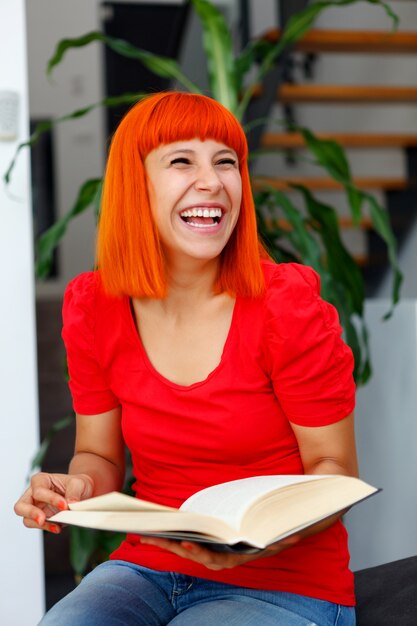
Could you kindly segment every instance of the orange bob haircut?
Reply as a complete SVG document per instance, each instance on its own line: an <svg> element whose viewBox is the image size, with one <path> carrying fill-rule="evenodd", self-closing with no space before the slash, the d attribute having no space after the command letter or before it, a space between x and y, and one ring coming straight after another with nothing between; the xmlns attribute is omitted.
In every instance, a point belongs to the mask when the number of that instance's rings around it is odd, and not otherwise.
<svg viewBox="0 0 417 626"><path fill-rule="evenodd" d="M97 242L97 265L105 291L113 296L147 297L159 299L166 297L167 287L164 257L156 225L152 216L148 198L144 161L147 155L162 144L197 138L201 140L211 139L227 145L237 153L242 183L242 200L239 218L233 233L221 255L219 272L215 288L216 293L226 292L243 297L259 297L265 289L260 259L268 256L258 239L255 211L251 189L247 161L248 151L246 137L238 121L227 109L216 101L205 96L178 92L162 92L145 98L131 108L121 122L112 140L105 175Z"/></svg>

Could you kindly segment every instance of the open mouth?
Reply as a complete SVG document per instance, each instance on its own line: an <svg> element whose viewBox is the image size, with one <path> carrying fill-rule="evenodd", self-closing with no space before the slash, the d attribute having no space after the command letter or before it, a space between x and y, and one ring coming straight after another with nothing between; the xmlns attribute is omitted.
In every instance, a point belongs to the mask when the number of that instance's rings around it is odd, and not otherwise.
<svg viewBox="0 0 417 626"><path fill-rule="evenodd" d="M223 216L223 212L221 208L200 208L196 208L188 209L181 212L180 216L182 220L191 226L203 228L213 226L220 223Z"/></svg>

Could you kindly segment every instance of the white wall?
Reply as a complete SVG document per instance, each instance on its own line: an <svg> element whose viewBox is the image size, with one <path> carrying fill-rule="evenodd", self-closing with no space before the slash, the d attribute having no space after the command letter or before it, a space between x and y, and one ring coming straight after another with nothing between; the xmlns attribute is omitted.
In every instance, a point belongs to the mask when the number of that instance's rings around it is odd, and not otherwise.
<svg viewBox="0 0 417 626"><path fill-rule="evenodd" d="M0 452L1 555L0 623L10 626L32 626L39 621L43 610L43 573L41 532L27 530L13 512L13 503L24 490L29 460L38 446L38 429L33 276L31 211L28 153L19 159L10 190L6 192L4 185L0 184L0 277L1 311L0 334L0 389L2 398ZM28 132L28 101L24 0L0 0L0 90L13 90L19 94L20 103L18 140L25 138ZM17 141L0 142L0 174L2 178L16 148Z"/></svg>
<svg viewBox="0 0 417 626"><path fill-rule="evenodd" d="M417 219L415 224L407 235L406 241L403 244L399 253L399 265L404 277L401 292L403 298L415 298L417 295ZM390 270L385 277L378 291L378 297L385 298L390 297L392 286L392 273Z"/></svg>
<svg viewBox="0 0 417 626"><path fill-rule="evenodd" d="M417 300L403 300L389 321L383 322L382 318L389 308L389 300L368 301L366 305L366 319L371 330L370 343L374 372L371 382L359 391L357 397L356 428L361 477L384 491L353 508L345 517L350 537L351 563L354 570L378 565L417 554L417 502L416 495L417 473L417 455L416 451L417 433Z"/></svg>

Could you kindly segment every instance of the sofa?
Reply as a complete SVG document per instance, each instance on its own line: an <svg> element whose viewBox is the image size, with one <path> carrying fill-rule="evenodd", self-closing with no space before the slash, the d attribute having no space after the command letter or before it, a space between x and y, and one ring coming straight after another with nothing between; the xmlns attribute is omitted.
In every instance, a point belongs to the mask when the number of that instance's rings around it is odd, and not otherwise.
<svg viewBox="0 0 417 626"><path fill-rule="evenodd" d="M357 599L357 626L417 626L417 556L411 557L374 567L361 570L355 572L355 584Z"/></svg>

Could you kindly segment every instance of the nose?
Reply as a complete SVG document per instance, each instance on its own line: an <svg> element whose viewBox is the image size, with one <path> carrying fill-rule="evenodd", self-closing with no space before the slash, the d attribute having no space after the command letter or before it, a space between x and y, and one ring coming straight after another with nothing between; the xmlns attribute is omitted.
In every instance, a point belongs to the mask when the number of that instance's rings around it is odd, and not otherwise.
<svg viewBox="0 0 417 626"><path fill-rule="evenodd" d="M219 191L223 188L223 184L218 174L215 169L211 164L206 166L202 166L198 169L196 178L195 183L195 189L202 191L208 191L211 193L215 193Z"/></svg>

